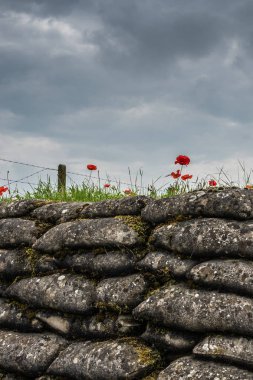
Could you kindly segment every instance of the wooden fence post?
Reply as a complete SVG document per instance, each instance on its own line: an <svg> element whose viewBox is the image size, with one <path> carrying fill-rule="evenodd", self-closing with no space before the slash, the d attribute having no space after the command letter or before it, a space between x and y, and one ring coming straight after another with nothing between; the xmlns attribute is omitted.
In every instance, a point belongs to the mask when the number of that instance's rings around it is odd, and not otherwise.
<svg viewBox="0 0 253 380"><path fill-rule="evenodd" d="M65 192L66 190L66 165L60 164L58 166L58 192Z"/></svg>

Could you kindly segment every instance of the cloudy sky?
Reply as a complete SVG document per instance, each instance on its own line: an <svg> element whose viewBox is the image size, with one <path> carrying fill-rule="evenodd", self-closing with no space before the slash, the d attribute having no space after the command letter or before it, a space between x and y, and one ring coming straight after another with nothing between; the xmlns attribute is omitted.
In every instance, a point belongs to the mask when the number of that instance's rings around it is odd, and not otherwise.
<svg viewBox="0 0 253 380"><path fill-rule="evenodd" d="M253 166L252 141L253 137L253 0L245 0L21 0L0 0L0 158L24 162L55 168L60 163L65 163L69 171L87 174L86 163L93 163L99 166L101 177L119 178L127 183L129 166L133 175L141 168L144 173L144 183L174 171L173 161L178 154L190 155L192 162L187 171L196 177L214 173L222 166L233 177L239 161L244 162L248 172ZM10 178L21 178L39 169L0 161L0 178L5 178L8 169ZM29 179L36 181L36 176Z"/></svg>

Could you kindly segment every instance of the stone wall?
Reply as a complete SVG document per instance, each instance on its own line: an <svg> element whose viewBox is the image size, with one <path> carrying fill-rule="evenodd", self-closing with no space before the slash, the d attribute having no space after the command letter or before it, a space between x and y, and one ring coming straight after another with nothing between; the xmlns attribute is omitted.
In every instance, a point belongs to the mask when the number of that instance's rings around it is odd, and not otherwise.
<svg viewBox="0 0 253 380"><path fill-rule="evenodd" d="M34 200L0 204L0 379L102 379L215 380L253 380L253 190L217 189L210 191L200 191L160 200L154 200L142 196L92 203L56 203Z"/></svg>

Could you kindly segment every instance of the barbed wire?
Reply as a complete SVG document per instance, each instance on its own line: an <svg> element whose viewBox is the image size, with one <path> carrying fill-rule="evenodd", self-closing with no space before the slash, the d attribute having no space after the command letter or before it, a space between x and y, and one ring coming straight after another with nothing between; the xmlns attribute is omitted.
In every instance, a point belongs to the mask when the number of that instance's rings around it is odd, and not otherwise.
<svg viewBox="0 0 253 380"><path fill-rule="evenodd" d="M70 174L83 177L89 179L94 179L100 181L106 181L112 183L116 183L118 186L123 185L134 187L136 188L149 190L149 187L143 186L139 186L135 184L119 181L121 180L112 180L107 178L103 178L98 176L94 176L86 174L69 171L66 171L66 174ZM17 161L0 158L0 161L2 161L21 165L39 168L43 170L41 170L23 178L24 179L25 179L34 175L42 171L49 170L54 171L58 171L58 169L54 168L45 167L43 166L26 163ZM19 180L11 180L14 182L22 182ZM71 181L77 183L69 176L67 177L73 180Z"/></svg>

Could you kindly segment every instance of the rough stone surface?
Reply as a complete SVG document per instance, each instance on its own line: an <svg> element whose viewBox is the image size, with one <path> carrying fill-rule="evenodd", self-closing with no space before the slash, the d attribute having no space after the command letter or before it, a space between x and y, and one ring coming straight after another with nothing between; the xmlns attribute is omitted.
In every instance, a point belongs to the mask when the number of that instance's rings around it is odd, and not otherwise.
<svg viewBox="0 0 253 380"><path fill-rule="evenodd" d="M181 332L175 331L165 328L160 328L156 326L148 325L145 331L141 336L147 343L154 345L158 348L166 351L167 352L177 353L181 352L185 352L191 350L196 344L199 340L199 336L188 332Z"/></svg>
<svg viewBox="0 0 253 380"><path fill-rule="evenodd" d="M135 339L130 340L97 342L73 343L59 355L49 368L48 373L53 375L68 376L74 379L108 380L125 379L139 379L147 373L151 372L159 357L157 353L147 346Z"/></svg>
<svg viewBox="0 0 253 380"><path fill-rule="evenodd" d="M56 203L47 204L34 210L31 214L31 217L35 218L41 221L49 223L61 223L69 221L78 218L81 211L85 205L90 204L86 202L58 202Z"/></svg>
<svg viewBox="0 0 253 380"><path fill-rule="evenodd" d="M42 277L36 277L23 279L12 284L6 291L7 296L15 298L24 303L31 303L34 307L50 308L66 312L81 313L85 313L89 312L93 309L96 297L95 292L95 287L93 282L80 275L64 274L55 274Z"/></svg>
<svg viewBox="0 0 253 380"><path fill-rule="evenodd" d="M180 256L168 251L151 251L140 261L138 263L138 268L143 271L148 271L153 273L157 275L171 275L175 277L184 277L189 270L198 262L190 259L181 258Z"/></svg>
<svg viewBox="0 0 253 380"><path fill-rule="evenodd" d="M115 200L116 199L111 200L107 200L99 202L95 202L91 203L84 207L80 214L82 218L83 217L95 218L96 217L110 217L118 215L136 215L140 214L142 209L150 200L147 196L130 196L121 199Z"/></svg>
<svg viewBox="0 0 253 380"><path fill-rule="evenodd" d="M0 219L0 248L4 248L22 246L31 246L42 233L42 230L36 225L35 221L21 219L19 218L11 218L7 219Z"/></svg>
<svg viewBox="0 0 253 380"><path fill-rule="evenodd" d="M7 331L0 331L0 367L7 371L11 371L31 376L43 374L56 356L62 349L66 347L67 342L62 338L52 334L42 334L22 333Z"/></svg>
<svg viewBox="0 0 253 380"><path fill-rule="evenodd" d="M156 324L159 323L169 327L174 327L198 332L213 331L225 331L253 335L253 300L245 297L241 297L236 295L188 288L184 285L171 285L162 289L151 296L135 308L133 312L136 317L150 321Z"/></svg>
<svg viewBox="0 0 253 380"><path fill-rule="evenodd" d="M193 267L189 273L188 277L198 284L216 287L223 289L227 289L236 292L244 293L251 296L253 295L253 262L244 260L210 260L202 263Z"/></svg>
<svg viewBox="0 0 253 380"><path fill-rule="evenodd" d="M191 358L192 357L184 357L172 362L165 370L160 373L157 380L253 380L253 373L246 370L240 369L234 366L217 363L210 361L203 361Z"/></svg>
<svg viewBox="0 0 253 380"><path fill-rule="evenodd" d="M156 246L175 251L176 252L189 255L194 257L217 256L236 256L253 258L253 221L229 221L222 219L217 219L211 218L207 219L203 218L179 223L174 223L159 227L153 232L150 241Z"/></svg>
<svg viewBox="0 0 253 380"><path fill-rule="evenodd" d="M142 275L136 274L123 277L115 277L102 280L97 286L97 303L98 307L120 310L128 310L133 308L143 301L145 295L148 290L148 283Z"/></svg>
<svg viewBox="0 0 253 380"><path fill-rule="evenodd" d="M15 329L23 331L32 331L37 332L43 330L43 324L39 320L35 318L35 313L30 310L26 307L17 303L13 302L4 299L0 299L0 328L8 328Z"/></svg>
<svg viewBox="0 0 253 380"><path fill-rule="evenodd" d="M23 276L42 273L45 273L56 270L58 266L58 261L54 257L46 255L37 255L33 250L29 249L16 249L14 250L0 249L0 278L5 278L10 279L14 278L18 276Z"/></svg>
<svg viewBox="0 0 253 380"><path fill-rule="evenodd" d="M73 268L77 272L89 274L96 276L113 276L121 274L127 274L134 271L136 263L139 257L144 255L141 251L131 250L121 250L105 251L101 253L95 251L76 254L71 254L66 257L63 261L63 266L69 268Z"/></svg>
<svg viewBox="0 0 253 380"><path fill-rule="evenodd" d="M253 192L245 189L225 189L221 191L215 189L211 191L196 191L177 196L155 200L151 200L148 204L142 211L142 215L143 219L154 224L162 223L180 216L192 216L196 217L201 216L244 220L253 218Z"/></svg>
<svg viewBox="0 0 253 380"><path fill-rule="evenodd" d="M48 203L52 203L50 201L40 200L35 200L29 199L31 200L23 200L12 202L3 202L5 201L0 202L0 219L2 218L6 218L21 217L29 215L33 210Z"/></svg>
<svg viewBox="0 0 253 380"><path fill-rule="evenodd" d="M80 220L71 222L67 222L54 227L44 234L32 247L36 249L47 252L56 252L66 248L75 248L106 247L130 247L142 244L144 243L144 238L141 233L137 232L139 228L141 232L145 225L138 220L136 223L139 223L135 229L134 221L132 221L133 227L119 218L104 218L102 219Z"/></svg>
<svg viewBox="0 0 253 380"><path fill-rule="evenodd" d="M218 335L214 336L208 336L196 346L193 351L194 354L199 355L204 358L206 357L210 357L217 360L223 360L228 361L232 363L239 364L244 366L253 368L253 339L250 339L241 337L227 336Z"/></svg>

